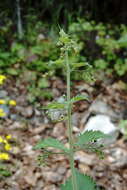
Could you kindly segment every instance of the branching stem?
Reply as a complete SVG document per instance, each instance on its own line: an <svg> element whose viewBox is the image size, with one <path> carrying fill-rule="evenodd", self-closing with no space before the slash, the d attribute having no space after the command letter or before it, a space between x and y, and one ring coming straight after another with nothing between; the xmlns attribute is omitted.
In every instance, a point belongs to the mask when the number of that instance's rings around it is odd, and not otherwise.
<svg viewBox="0 0 127 190"><path fill-rule="evenodd" d="M78 190L77 185L76 175L74 165L74 157L73 142L72 127L72 120L71 122L72 118L71 114L72 108L72 104L70 102L71 97L70 96L70 91L71 93L70 86L70 68L68 55L68 51L66 51L66 59L67 75L67 93L68 109L68 133L69 139L70 151L69 158L71 170L72 176L72 184L73 190Z"/></svg>

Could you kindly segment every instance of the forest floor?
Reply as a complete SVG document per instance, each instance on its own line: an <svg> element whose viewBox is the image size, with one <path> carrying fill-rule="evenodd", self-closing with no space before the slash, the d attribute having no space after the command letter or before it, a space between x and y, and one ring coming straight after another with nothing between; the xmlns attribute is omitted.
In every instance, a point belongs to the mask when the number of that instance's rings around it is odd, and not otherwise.
<svg viewBox="0 0 127 190"><path fill-rule="evenodd" d="M41 139L51 136L57 138L66 144L67 144L67 139L66 122L60 122L56 123L52 122L44 112L38 109L35 105L31 105L27 100L27 90L26 88L29 84L22 78L19 83L12 79L8 79L5 85L1 91L8 96L8 95L17 101L17 106L9 111L10 113L7 118L0 120L0 134L12 134L12 142L11 159L6 163L12 174L10 177L0 177L0 190L60 190L60 184L65 182L66 178L70 176L69 164L67 158L62 155L52 157L45 167L38 165L37 157L42 152L33 150L33 146ZM123 135L118 126L119 120L127 118L127 92L124 85L121 81L113 81L108 80L104 82L100 81L90 85L82 81L80 82L73 82L72 89L72 95L81 94L85 94L90 97L90 101L83 101L75 104L73 116L73 123L74 135L76 135L83 130L88 119L93 113L90 108L93 103L96 108L96 102L99 101L111 107L104 114L108 114L115 124L119 131L118 139L112 144L105 148L105 157L103 160L99 160L98 156L93 153L83 152L81 151L75 154L75 163L77 168L82 172L92 176L96 181L101 190L127 190L127 140L125 140ZM59 78L55 78L50 81L50 89L52 89L53 95L57 99L66 93L66 83ZM100 108L97 107L94 114L101 114ZM39 100L42 106L48 103L48 101Z"/></svg>

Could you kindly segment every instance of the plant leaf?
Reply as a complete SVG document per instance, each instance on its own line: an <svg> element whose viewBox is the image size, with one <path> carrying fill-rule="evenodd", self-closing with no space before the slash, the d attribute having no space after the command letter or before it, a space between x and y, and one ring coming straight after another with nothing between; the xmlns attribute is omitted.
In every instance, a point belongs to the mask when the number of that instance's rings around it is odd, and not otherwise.
<svg viewBox="0 0 127 190"><path fill-rule="evenodd" d="M66 105L63 103L53 102L49 104L46 106L42 108L44 109L64 109Z"/></svg>
<svg viewBox="0 0 127 190"><path fill-rule="evenodd" d="M42 140L39 142L38 143L34 148L34 149L38 149L51 147L59 149L67 153L69 152L69 149L64 146L64 144L63 144L59 141L56 139L50 137L44 140Z"/></svg>
<svg viewBox="0 0 127 190"><path fill-rule="evenodd" d="M79 136L78 137L76 145L80 145L78 146L91 142L93 142L99 139L103 138L110 137L109 135L105 134L100 131L96 131L90 130L91 131L86 131L82 134Z"/></svg>
<svg viewBox="0 0 127 190"><path fill-rule="evenodd" d="M49 87L49 81L45 78L43 78L39 80L38 83L38 87L41 88L45 88Z"/></svg>
<svg viewBox="0 0 127 190"><path fill-rule="evenodd" d="M78 95L76 96L71 99L71 103L72 103L83 100L89 100L87 99L89 98L84 95Z"/></svg>
<svg viewBox="0 0 127 190"><path fill-rule="evenodd" d="M0 178L1 176L8 177L12 175L10 171L8 169L4 164L0 164Z"/></svg>
<svg viewBox="0 0 127 190"><path fill-rule="evenodd" d="M118 41L118 42L122 47L126 47L127 45L127 34L123 35Z"/></svg>
<svg viewBox="0 0 127 190"><path fill-rule="evenodd" d="M78 172L78 170L75 170L76 174L76 177L78 188L77 190L99 190L96 188L96 184L90 176L85 175ZM71 178L68 180L67 181L67 182L61 186L61 190L73 190Z"/></svg>
<svg viewBox="0 0 127 190"><path fill-rule="evenodd" d="M78 62L80 63L75 63L71 66L74 68L77 68L85 66L85 67L90 65L86 62Z"/></svg>
<svg viewBox="0 0 127 190"><path fill-rule="evenodd" d="M6 72L11 75L15 75L13 76L19 75L19 70L14 68L9 68L5 70L7 71Z"/></svg>

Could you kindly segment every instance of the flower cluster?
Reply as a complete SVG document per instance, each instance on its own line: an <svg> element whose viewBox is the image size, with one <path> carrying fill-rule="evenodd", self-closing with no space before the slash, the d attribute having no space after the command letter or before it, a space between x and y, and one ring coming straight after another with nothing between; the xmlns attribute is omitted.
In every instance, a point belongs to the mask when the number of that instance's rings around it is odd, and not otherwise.
<svg viewBox="0 0 127 190"><path fill-rule="evenodd" d="M8 155L7 151L11 150L11 145L9 143L10 138L11 140L11 135L7 135L4 139L1 135L0 138L0 148L1 146L0 153L0 160L9 160L9 153Z"/></svg>
<svg viewBox="0 0 127 190"><path fill-rule="evenodd" d="M4 137L0 136L0 161L3 160L9 160L9 156L8 151L11 150L11 146L9 142L10 138L11 140L11 135L8 135ZM12 106L16 106L16 101L14 100L8 100L0 99L0 105L6 104ZM0 84L1 86L4 82L6 78L6 76L2 75L0 75ZM6 114L3 109L4 108L0 107L0 117L2 117L6 116Z"/></svg>
<svg viewBox="0 0 127 190"><path fill-rule="evenodd" d="M16 101L15 100L11 100L7 101L3 99L0 99L0 105L5 104L12 106L16 106ZM0 117L5 117L6 115L6 114L2 108L0 108Z"/></svg>
<svg viewBox="0 0 127 190"><path fill-rule="evenodd" d="M3 109L0 108L0 117L5 117L6 115L6 114Z"/></svg>
<svg viewBox="0 0 127 190"><path fill-rule="evenodd" d="M16 101L14 100L8 100L0 99L0 105L5 104L12 106L16 106ZM1 86L4 82L6 78L6 76L2 75L0 75L0 84ZM6 114L2 108L0 108L0 117L5 117L6 115Z"/></svg>
<svg viewBox="0 0 127 190"><path fill-rule="evenodd" d="M6 79L6 76L2 75L0 75L0 85L2 85L3 84L5 79Z"/></svg>
<svg viewBox="0 0 127 190"><path fill-rule="evenodd" d="M15 100L11 100L7 101L3 99L0 99L0 104L7 104L11 106L16 106L16 101Z"/></svg>
<svg viewBox="0 0 127 190"><path fill-rule="evenodd" d="M59 41L58 40L57 45L61 47L60 49L62 54L63 54L67 51L75 51L73 52L78 53L80 49L79 44L78 46L77 42L72 39L71 39L69 35L65 33L63 29L61 29L59 33L60 34Z"/></svg>

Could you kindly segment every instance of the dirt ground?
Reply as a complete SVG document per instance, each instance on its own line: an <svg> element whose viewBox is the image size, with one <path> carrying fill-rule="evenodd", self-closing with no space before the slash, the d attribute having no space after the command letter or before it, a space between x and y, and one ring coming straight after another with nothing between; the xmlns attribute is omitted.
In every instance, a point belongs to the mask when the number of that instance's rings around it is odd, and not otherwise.
<svg viewBox="0 0 127 190"><path fill-rule="evenodd" d="M60 184L65 182L66 178L70 177L70 171L68 159L62 155L53 156L45 167L38 165L37 157L42 152L33 150L33 146L40 140L50 136L58 139L67 144L68 142L67 137L66 122L55 123L40 109L35 105L30 104L27 100L27 91L26 86L28 85L24 79L16 83L14 79L8 80L4 87L0 90L17 101L17 106L11 109L7 118L0 120L0 135L8 134L12 134L12 149L10 153L11 159L5 163L13 175L6 177L0 177L0 190L60 190ZM117 140L112 144L104 149L105 157L103 160L99 160L98 156L93 153L89 153L81 151L75 154L75 163L77 168L83 173L90 175L96 180L98 187L103 190L127 190L127 140L124 139L124 134L119 130L118 124L121 119L127 119L127 90L125 90L124 85L121 81L104 82L98 81L96 83L89 85L83 81L81 82L73 82L72 91L72 95L81 94L85 94L89 96L89 101L83 101L76 104L73 109L73 123L74 135L76 135L83 130L88 119L93 113L90 110L91 105L98 101L103 102L109 106L110 106L111 111L108 113L118 129L119 133ZM52 89L54 98L57 99L66 93L66 85L61 79L57 78L50 81L50 89ZM48 104L48 100L40 99L38 101L41 106ZM114 116L109 114L113 112ZM98 113L100 113L99 109Z"/></svg>

